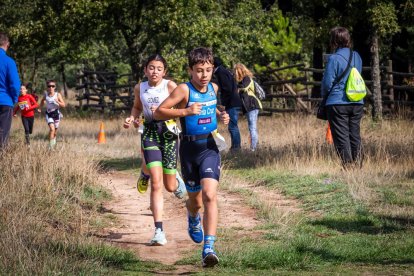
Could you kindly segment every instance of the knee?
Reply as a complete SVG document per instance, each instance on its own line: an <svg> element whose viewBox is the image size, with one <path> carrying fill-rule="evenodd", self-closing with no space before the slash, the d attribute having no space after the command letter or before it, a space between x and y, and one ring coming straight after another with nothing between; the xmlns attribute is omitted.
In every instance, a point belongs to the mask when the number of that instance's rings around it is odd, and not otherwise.
<svg viewBox="0 0 414 276"><path fill-rule="evenodd" d="M151 179L150 182L151 180L151 188L153 192L161 192L163 188L162 181L160 180L155 180Z"/></svg>
<svg viewBox="0 0 414 276"><path fill-rule="evenodd" d="M197 210L201 209L202 205L202 202L196 198L188 198L187 203L187 207L189 203L191 207L197 209Z"/></svg>
<svg viewBox="0 0 414 276"><path fill-rule="evenodd" d="M213 204L211 203L216 203L217 201L217 194L214 192L206 192L208 193L203 193L203 199L204 205Z"/></svg>

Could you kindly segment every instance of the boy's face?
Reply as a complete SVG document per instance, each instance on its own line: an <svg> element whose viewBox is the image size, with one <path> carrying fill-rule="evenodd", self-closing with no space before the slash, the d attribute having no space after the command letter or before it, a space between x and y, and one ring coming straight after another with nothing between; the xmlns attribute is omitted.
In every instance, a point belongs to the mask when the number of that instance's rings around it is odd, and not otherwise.
<svg viewBox="0 0 414 276"><path fill-rule="evenodd" d="M47 90L50 91L55 91L56 85L54 82L50 82L48 83L47 84Z"/></svg>
<svg viewBox="0 0 414 276"><path fill-rule="evenodd" d="M196 64L191 68L189 70L191 77L192 82L199 88L206 87L211 80L214 69L214 65L208 62L207 62L203 64L201 63Z"/></svg>

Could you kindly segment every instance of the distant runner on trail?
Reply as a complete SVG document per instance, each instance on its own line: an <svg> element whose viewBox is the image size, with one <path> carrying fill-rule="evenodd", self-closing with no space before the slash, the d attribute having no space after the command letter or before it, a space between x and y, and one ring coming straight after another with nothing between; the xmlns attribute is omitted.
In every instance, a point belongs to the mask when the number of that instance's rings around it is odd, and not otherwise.
<svg viewBox="0 0 414 276"><path fill-rule="evenodd" d="M24 128L25 134L25 140L27 145L30 145L30 134L32 134L34 122L34 110L38 108L39 105L33 96L27 93L27 89L25 85L22 85L20 91L21 94L18 98L18 102L16 106L13 111L13 116L17 117L17 113L20 109L22 122Z"/></svg>
<svg viewBox="0 0 414 276"><path fill-rule="evenodd" d="M49 80L46 82L47 86L47 91L45 92L40 104L40 110L46 102L46 121L49 127L49 149L52 150L56 147L56 138L61 119L63 117L59 109L61 107L65 107L65 103L62 97L59 93L55 91L56 87L56 82L53 80Z"/></svg>
<svg viewBox="0 0 414 276"><path fill-rule="evenodd" d="M151 182L151 193L150 197L151 209L153 215L155 227L155 233L150 242L151 245L165 245L167 242L163 228L163 185L170 192L174 192L175 196L181 199L185 197L186 191L184 183L177 172L178 136L177 127L174 121L154 120L153 113L158 106L177 86L175 82L163 78L167 71L167 63L161 55L152 55L147 59L144 69L144 73L149 80L136 85L134 89L134 104L129 117L125 119L124 128L129 128L132 122L136 128L139 124L139 117L142 111L145 119L143 133L141 136L141 147L144 152L144 157L143 161L149 170ZM140 177L137 184L138 190L142 193L146 191L147 187Z"/></svg>
<svg viewBox="0 0 414 276"><path fill-rule="evenodd" d="M224 124L229 124L229 116L225 111L221 112L216 108L217 102L217 85L210 82L214 68L212 50L205 48L196 48L189 53L189 72L192 78L189 82L180 84L158 108L154 113L154 119L165 120L180 117L182 130L180 137L180 155L182 174L185 181L189 197L186 203L188 212L189 234L192 240L197 243L205 242L202 253L202 263L204 267L213 267L219 262L214 246L218 221L217 190L219 182L221 161L219 151L213 136L217 128L217 116ZM204 204L204 212L203 223L205 234L204 234L199 211ZM176 105L177 109L170 109Z"/></svg>

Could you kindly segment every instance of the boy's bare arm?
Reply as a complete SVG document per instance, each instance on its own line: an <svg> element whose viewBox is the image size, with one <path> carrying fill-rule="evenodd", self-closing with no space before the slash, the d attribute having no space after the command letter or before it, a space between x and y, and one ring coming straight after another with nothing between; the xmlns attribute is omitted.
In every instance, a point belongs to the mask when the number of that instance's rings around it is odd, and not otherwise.
<svg viewBox="0 0 414 276"><path fill-rule="evenodd" d="M154 119L159 120L166 120L179 117L183 117L191 115L198 114L201 112L201 103L196 103L186 108L186 103L188 102L188 98L189 90L187 84L180 84L170 95L169 97L164 100L154 113ZM172 107L177 107L176 109L172 109Z"/></svg>
<svg viewBox="0 0 414 276"><path fill-rule="evenodd" d="M61 107L65 107L65 103L60 93L59 93L57 97L57 102L60 108Z"/></svg>

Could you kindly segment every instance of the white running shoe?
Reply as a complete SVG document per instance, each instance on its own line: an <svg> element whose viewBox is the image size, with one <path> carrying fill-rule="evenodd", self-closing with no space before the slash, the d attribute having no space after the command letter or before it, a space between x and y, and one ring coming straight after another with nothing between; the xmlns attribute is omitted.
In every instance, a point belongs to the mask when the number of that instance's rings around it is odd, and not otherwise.
<svg viewBox="0 0 414 276"><path fill-rule="evenodd" d="M154 237L152 239L151 238L150 245L155 246L162 246L166 244L167 242L164 231L163 232L160 228L156 228L155 231Z"/></svg>
<svg viewBox="0 0 414 276"><path fill-rule="evenodd" d="M176 177L178 184L177 190L174 193L175 196L180 199L183 199L187 193L185 183L184 183L177 170L176 175Z"/></svg>

